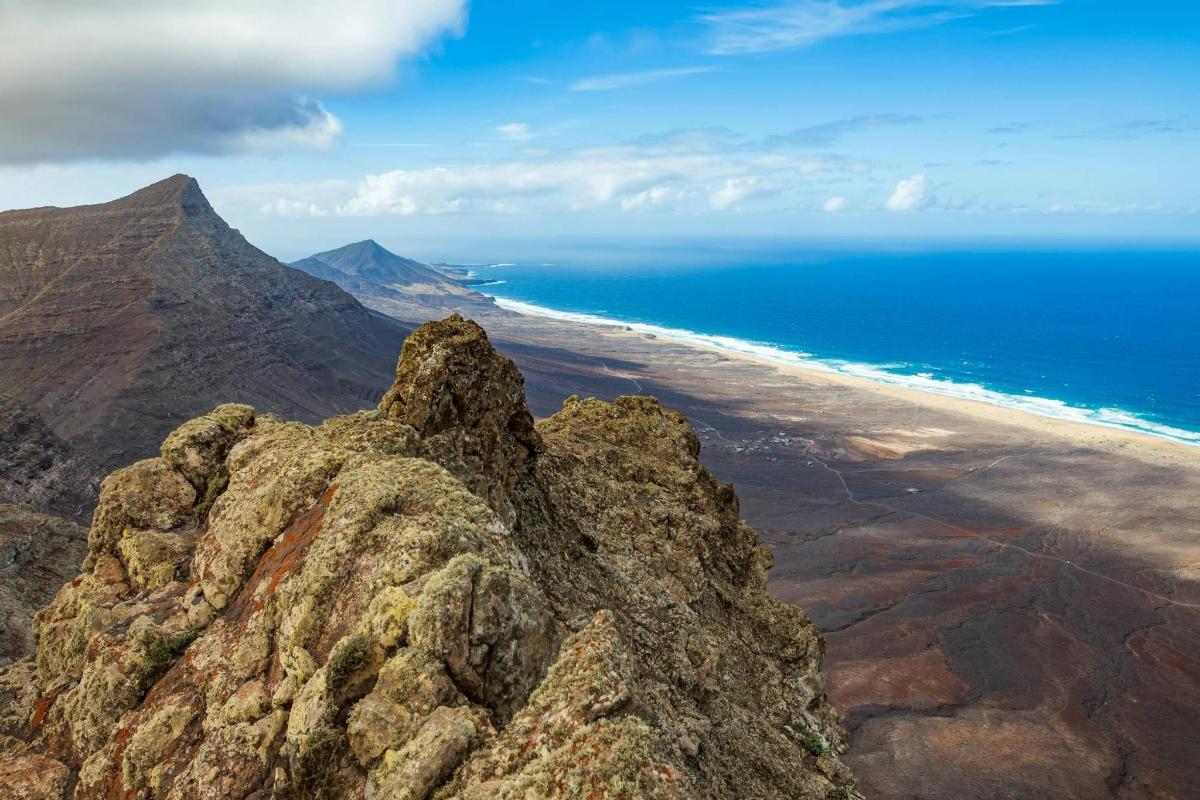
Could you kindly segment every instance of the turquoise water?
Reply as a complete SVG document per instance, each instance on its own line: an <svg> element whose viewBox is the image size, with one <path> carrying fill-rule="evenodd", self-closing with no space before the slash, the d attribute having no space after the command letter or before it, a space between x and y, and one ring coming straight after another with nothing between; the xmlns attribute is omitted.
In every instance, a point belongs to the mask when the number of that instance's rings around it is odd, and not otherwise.
<svg viewBox="0 0 1200 800"><path fill-rule="evenodd" d="M832 249L759 252L740 257L698 251L692 261L676 252L671 259L625 257L600 263L512 264L477 269L480 277L502 282L480 288L505 304L520 303L536 313L603 318L683 338L702 340L766 357L1018 408L1041 414L1136 430L1200 445L1200 250L1004 250L854 251Z"/></svg>

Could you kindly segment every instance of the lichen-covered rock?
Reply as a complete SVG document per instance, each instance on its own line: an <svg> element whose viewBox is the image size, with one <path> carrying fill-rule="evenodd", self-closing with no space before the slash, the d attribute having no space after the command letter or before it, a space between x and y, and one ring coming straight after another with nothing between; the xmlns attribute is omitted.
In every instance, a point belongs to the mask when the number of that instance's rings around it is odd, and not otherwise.
<svg viewBox="0 0 1200 800"><path fill-rule="evenodd" d="M208 414L185 423L170 434L161 447L161 456L165 462L176 469L200 492L207 492L214 479L219 481L224 470L224 461L229 450L253 424L256 411L250 406L238 404L227 404L218 407Z"/></svg>
<svg viewBox="0 0 1200 800"><path fill-rule="evenodd" d="M396 382L380 402L379 409L389 418L411 425L421 436L423 454L441 464L484 500L510 525L516 520L511 497L514 489L530 476L540 441L525 401L522 377L513 362L495 352L481 326L456 314L421 327L406 339L398 364Z"/></svg>
<svg viewBox="0 0 1200 800"><path fill-rule="evenodd" d="M377 410L336 418L314 428L229 405L182 426L163 443L162 456L119 471L104 482L83 571L36 617L37 653L0 671L0 795L10 797L143 798L370 798L374 800L801 798L854 797L851 777L838 759L846 744L820 686L821 637L801 611L776 603L764 592L768 553L738 516L736 497L698 465L698 442L684 418L648 398L623 398L612 404L574 399L534 429L516 368L493 350L478 325L454 317L418 330L403 349L395 385ZM815 737L829 745L818 758L805 745Z"/></svg>

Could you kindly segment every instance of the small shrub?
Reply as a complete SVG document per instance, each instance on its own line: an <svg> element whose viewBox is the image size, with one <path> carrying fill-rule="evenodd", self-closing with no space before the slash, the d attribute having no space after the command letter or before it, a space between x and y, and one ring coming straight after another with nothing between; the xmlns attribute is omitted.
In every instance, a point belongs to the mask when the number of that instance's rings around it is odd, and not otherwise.
<svg viewBox="0 0 1200 800"><path fill-rule="evenodd" d="M214 502L227 488L229 480L229 472L222 466L218 472L208 482L205 494L196 509L197 518L204 519Z"/></svg>
<svg viewBox="0 0 1200 800"><path fill-rule="evenodd" d="M143 657L134 668L133 675L142 689L148 689L154 682L195 638L197 632L190 628L175 634L166 634L159 630L152 630L135 642L135 647L141 649Z"/></svg>
<svg viewBox="0 0 1200 800"><path fill-rule="evenodd" d="M821 756L827 752L828 746L824 738L819 733L811 732L804 736L802 743L806 750L813 756Z"/></svg>
<svg viewBox="0 0 1200 800"><path fill-rule="evenodd" d="M332 800L340 795L338 776L341 761L346 745L345 738L340 731L322 726L313 730L293 757L290 785L282 795L289 800Z"/></svg>
<svg viewBox="0 0 1200 800"><path fill-rule="evenodd" d="M339 642L330 656L326 666L326 687L332 692L342 688L353 674L365 666L371 656L371 643L365 634L357 633Z"/></svg>
<svg viewBox="0 0 1200 800"><path fill-rule="evenodd" d="M826 800L851 800L852 796L849 789L841 785L830 790L826 795Z"/></svg>

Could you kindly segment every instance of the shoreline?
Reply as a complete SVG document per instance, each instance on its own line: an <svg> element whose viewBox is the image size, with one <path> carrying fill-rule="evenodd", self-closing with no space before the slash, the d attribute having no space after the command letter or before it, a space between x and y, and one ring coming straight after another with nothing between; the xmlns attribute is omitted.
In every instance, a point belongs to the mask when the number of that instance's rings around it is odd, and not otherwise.
<svg viewBox="0 0 1200 800"><path fill-rule="evenodd" d="M999 423L1060 435L1107 434L1106 440L1116 443L1167 446L1193 458L1200 447L1200 433L1162 426L1170 434L1088 415L1122 416L1147 425L1154 425L1117 409L1102 409L1095 412L1044 398L1009 395L972 384L960 384L915 376L897 375L852 362L822 361L807 355L725 336L707 334L646 323L630 322L583 313L566 312L506 298L490 296L499 308L513 313L550 320L611 329L613 333L634 336L643 341L649 337L666 339L674 343L773 368L800 381L832 384L881 394L903 401Z"/></svg>

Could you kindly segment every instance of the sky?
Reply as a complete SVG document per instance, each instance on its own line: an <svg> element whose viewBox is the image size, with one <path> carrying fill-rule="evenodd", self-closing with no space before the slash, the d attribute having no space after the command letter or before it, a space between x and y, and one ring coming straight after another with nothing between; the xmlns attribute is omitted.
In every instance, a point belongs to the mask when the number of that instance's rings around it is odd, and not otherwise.
<svg viewBox="0 0 1200 800"><path fill-rule="evenodd" d="M254 243L287 261L365 237L426 260L481 261L536 257L583 243L620 249L650 242L963 241L1200 242L1200 5L1186 0L714 0L710 2L463 0L190 0L0 0L0 209L103 202L180 171L195 176L218 211Z"/></svg>

